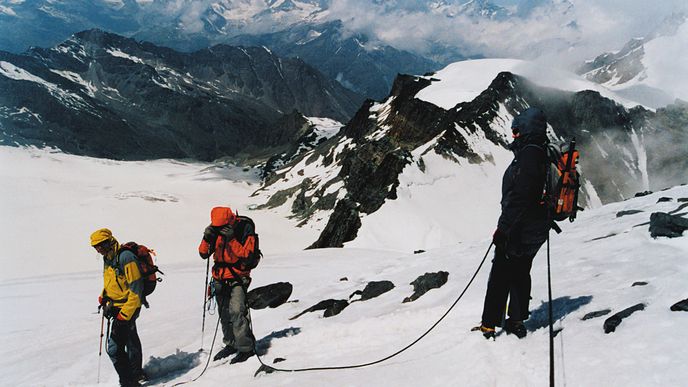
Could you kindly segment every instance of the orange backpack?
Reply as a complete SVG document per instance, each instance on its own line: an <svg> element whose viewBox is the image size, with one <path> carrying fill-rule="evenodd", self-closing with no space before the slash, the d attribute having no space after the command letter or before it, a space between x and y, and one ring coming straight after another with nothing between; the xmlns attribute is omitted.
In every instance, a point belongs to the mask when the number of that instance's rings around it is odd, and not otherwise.
<svg viewBox="0 0 688 387"><path fill-rule="evenodd" d="M158 282L162 282L162 278L158 278L156 273L165 274L156 266L153 258L156 254L154 250L150 249L143 245L140 245L134 242L128 242L120 246L122 247L120 252L126 250L132 252L136 257L144 284L142 302L144 306L149 307L146 297L154 291Z"/></svg>
<svg viewBox="0 0 688 387"><path fill-rule="evenodd" d="M578 197L580 186L580 175L576 168L580 154L575 148L575 138L566 146L560 147L553 144L547 144L547 154L550 161L546 179L543 198L548 208L549 213L553 220L560 221L567 219L572 222L574 221L578 210L583 210L578 205Z"/></svg>

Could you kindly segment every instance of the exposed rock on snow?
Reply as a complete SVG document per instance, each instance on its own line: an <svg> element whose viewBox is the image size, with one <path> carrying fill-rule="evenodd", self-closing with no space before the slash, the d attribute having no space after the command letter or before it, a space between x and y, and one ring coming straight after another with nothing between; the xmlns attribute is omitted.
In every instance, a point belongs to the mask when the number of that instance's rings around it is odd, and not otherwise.
<svg viewBox="0 0 688 387"><path fill-rule="evenodd" d="M403 303L415 301L423 295L428 291L432 289L441 287L446 283L448 279L449 273L445 271L440 271L433 273L425 273L424 275L420 276L410 283L414 288L414 292L411 296L404 299Z"/></svg>
<svg viewBox="0 0 688 387"><path fill-rule="evenodd" d="M688 299L684 299L684 300L678 302L670 307L670 310L675 311L688 311Z"/></svg>
<svg viewBox="0 0 688 387"><path fill-rule="evenodd" d="M611 309L604 309L602 310L596 311L585 314L581 319L582 320L588 320L594 318L603 316L609 314L611 311Z"/></svg>
<svg viewBox="0 0 688 387"><path fill-rule="evenodd" d="M684 230L688 229L688 219L682 218L682 217L661 212L654 212L650 218L650 226L649 230L653 238L660 236L672 237L681 237Z"/></svg>
<svg viewBox="0 0 688 387"><path fill-rule="evenodd" d="M617 313L606 319L603 326L605 333L609 333L614 332L619 325L622 321L624 319L628 317L635 312L638 311L644 310L646 306L644 303L641 303L625 309Z"/></svg>
<svg viewBox="0 0 688 387"><path fill-rule="evenodd" d="M648 285L648 282L642 281L638 281L634 282L631 286L632 287L639 286L643 286Z"/></svg>
<svg viewBox="0 0 688 387"><path fill-rule="evenodd" d="M356 295L361 295L360 299L352 301L363 301L368 300L374 298L391 290L395 287L393 282L384 280L386 281L373 281L369 282L363 290L358 290L353 293L349 296L349 299Z"/></svg>
<svg viewBox="0 0 688 387"><path fill-rule="evenodd" d="M617 212L616 216L617 218L620 217L628 215L630 215L643 212L644 211L638 210L624 210Z"/></svg>
<svg viewBox="0 0 688 387"><path fill-rule="evenodd" d="M342 247L344 243L355 239L357 235L358 230L361 226L361 220L359 216L359 206L352 200L346 198L339 201L336 206L332 215L317 241L312 244L308 249L328 247Z"/></svg>
<svg viewBox="0 0 688 387"><path fill-rule="evenodd" d="M647 191L638 192L634 194L634 197L640 197L649 195L653 193L653 191L645 190Z"/></svg>
<svg viewBox="0 0 688 387"><path fill-rule="evenodd" d="M293 287L289 282L280 282L256 288L248 292L247 297L248 306L253 309L275 308L286 302L292 293Z"/></svg>
<svg viewBox="0 0 688 387"><path fill-rule="evenodd" d="M302 312L288 319L293 320L303 315L303 314L319 310L325 310L323 317L330 317L338 314L349 305L348 300L341 300L330 299L319 302L315 305L308 308Z"/></svg>

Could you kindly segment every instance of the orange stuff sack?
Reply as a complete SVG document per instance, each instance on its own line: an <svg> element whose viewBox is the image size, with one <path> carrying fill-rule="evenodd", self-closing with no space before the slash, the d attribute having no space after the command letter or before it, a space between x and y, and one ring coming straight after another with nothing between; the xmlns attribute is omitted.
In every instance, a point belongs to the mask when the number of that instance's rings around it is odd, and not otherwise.
<svg viewBox="0 0 688 387"><path fill-rule="evenodd" d="M580 175L576 168L580 154L575 148L575 139L573 139L568 146L563 149L555 145L549 144L547 148L547 152L550 163L544 191L545 202L548 204L550 215L556 221L561 221L568 218L571 222L575 219L578 210L581 209L578 205L578 197L580 186Z"/></svg>

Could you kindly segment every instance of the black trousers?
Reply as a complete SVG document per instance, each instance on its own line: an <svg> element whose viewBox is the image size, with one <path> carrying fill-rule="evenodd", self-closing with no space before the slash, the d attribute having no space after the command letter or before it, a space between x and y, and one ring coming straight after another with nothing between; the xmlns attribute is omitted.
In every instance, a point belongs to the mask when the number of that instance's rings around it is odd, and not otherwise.
<svg viewBox="0 0 688 387"><path fill-rule="evenodd" d="M119 377L120 385L125 386L132 384L142 374L142 349L136 326L136 320L141 309L138 309L129 321L121 321L114 318L107 348L107 352L111 359Z"/></svg>
<svg viewBox="0 0 688 387"><path fill-rule="evenodd" d="M496 248L486 292L482 317L482 325L486 327L502 326L507 300L509 298L508 317L521 322L529 317L529 306L531 286L530 272L533 259L543 243L527 245L511 243L505 248Z"/></svg>

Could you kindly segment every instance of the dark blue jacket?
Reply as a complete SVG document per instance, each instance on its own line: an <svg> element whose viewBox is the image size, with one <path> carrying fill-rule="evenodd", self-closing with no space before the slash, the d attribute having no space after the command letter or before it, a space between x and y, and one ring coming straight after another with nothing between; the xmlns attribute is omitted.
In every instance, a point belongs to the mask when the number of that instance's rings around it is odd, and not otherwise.
<svg viewBox="0 0 688 387"><path fill-rule="evenodd" d="M547 211L542 198L548 161L545 148L547 142L546 131L546 121L541 110L530 108L515 118L512 127L519 132L520 136L511 144L511 150L515 153L515 158L506 170L503 177L502 186L501 214L498 221L498 229L508 236L508 245L520 245L541 244L546 240L551 221L548 217Z"/></svg>

